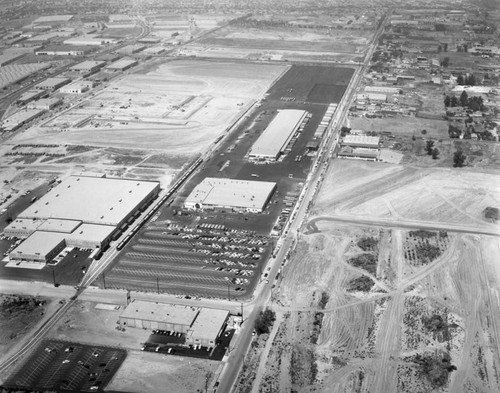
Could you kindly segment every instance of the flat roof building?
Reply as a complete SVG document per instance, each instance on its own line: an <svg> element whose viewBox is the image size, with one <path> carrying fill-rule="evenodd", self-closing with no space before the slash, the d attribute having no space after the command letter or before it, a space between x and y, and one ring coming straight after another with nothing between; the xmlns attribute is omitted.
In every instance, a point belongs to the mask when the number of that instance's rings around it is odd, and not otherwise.
<svg viewBox="0 0 500 393"><path fill-rule="evenodd" d="M95 37L91 35L87 36L84 36L72 38L66 40L62 43L69 45L82 46L100 46L104 44L106 40L102 38L96 37Z"/></svg>
<svg viewBox="0 0 500 393"><path fill-rule="evenodd" d="M5 235L9 237L21 238L22 239L29 237L32 233L36 231L39 226L45 221L41 220L25 219L17 218L8 225L4 230Z"/></svg>
<svg viewBox="0 0 500 393"><path fill-rule="evenodd" d="M379 150L363 148L355 148L348 146L343 146L340 150L338 154L338 158L358 159L370 161L377 161L379 157Z"/></svg>
<svg viewBox="0 0 500 393"><path fill-rule="evenodd" d="M51 77L53 78L48 78L34 86L35 89L44 90L54 91L63 86L71 82L71 79L62 77Z"/></svg>
<svg viewBox="0 0 500 393"><path fill-rule="evenodd" d="M36 99L47 96L48 94L47 92L38 90L36 91L28 91L24 93L17 99L16 103L22 105L26 104Z"/></svg>
<svg viewBox="0 0 500 393"><path fill-rule="evenodd" d="M230 313L226 310L214 309L177 305L164 303L133 300L125 309L119 317L119 321L122 326L141 328L155 330L153 329L167 330L172 332L185 334L186 344L201 345L207 347L214 347L219 336L225 328Z"/></svg>
<svg viewBox="0 0 500 393"><path fill-rule="evenodd" d="M293 135L300 125L308 113L302 110L280 110L273 120L271 122L253 145L248 156L252 159L267 160L277 160L280 154L286 147Z"/></svg>
<svg viewBox="0 0 500 393"><path fill-rule="evenodd" d="M92 73L97 71L103 67L105 66L106 62L104 61L94 61L88 60L71 67L71 70L83 73Z"/></svg>
<svg viewBox="0 0 500 393"><path fill-rule="evenodd" d="M65 237L66 244L69 246L81 248L101 248L105 245L108 244L116 228L116 226L87 224L82 224Z"/></svg>
<svg viewBox="0 0 500 393"><path fill-rule="evenodd" d="M43 219L53 218L75 220L80 220L85 223L116 226L125 221L134 211L154 198L159 190L159 183L156 182L79 176L72 176L55 187L48 193L35 202L20 214L19 218Z"/></svg>
<svg viewBox="0 0 500 393"><path fill-rule="evenodd" d="M346 135L343 139L341 143L343 146L358 147L377 149L379 148L379 142L380 138L377 136L355 135Z"/></svg>
<svg viewBox="0 0 500 393"><path fill-rule="evenodd" d="M12 131L16 130L31 121L45 113L45 110L41 109L26 109L15 113L9 117L3 120L2 127L7 131Z"/></svg>
<svg viewBox="0 0 500 393"><path fill-rule="evenodd" d="M55 256L65 248L65 234L53 232L36 231L17 246L14 250L9 253L9 259L17 261L25 261L46 263L51 261Z"/></svg>
<svg viewBox="0 0 500 393"><path fill-rule="evenodd" d="M27 64L11 64L0 67L0 89L15 83L20 82L31 75L48 68L52 65L45 63L29 63Z"/></svg>
<svg viewBox="0 0 500 393"><path fill-rule="evenodd" d="M272 182L243 180L216 178L205 178L202 182L197 185L190 194L185 201L184 206L189 209L220 208L226 208L254 212L262 212L276 188L276 183Z"/></svg>
<svg viewBox="0 0 500 393"><path fill-rule="evenodd" d="M1 54L0 57L0 67L3 66L7 65L14 62L19 59L25 56L27 54L25 53L18 53L16 54Z"/></svg>
<svg viewBox="0 0 500 393"><path fill-rule="evenodd" d="M33 102L28 105L29 108L42 109L46 110L50 110L59 105L63 102L62 99L58 98L44 98Z"/></svg>
<svg viewBox="0 0 500 393"><path fill-rule="evenodd" d="M201 345L207 347L215 347L217 339L225 328L229 314L227 310L210 309L206 308L201 308L188 333L186 336L186 344Z"/></svg>
<svg viewBox="0 0 500 393"><path fill-rule="evenodd" d="M138 64L138 61L134 59L124 58L121 59L105 67L106 70L111 71L124 71Z"/></svg>
<svg viewBox="0 0 500 393"><path fill-rule="evenodd" d="M86 83L75 82L70 84L69 84L60 88L59 92L61 93L68 94L81 94L89 90L89 85Z"/></svg>
<svg viewBox="0 0 500 393"><path fill-rule="evenodd" d="M196 307L176 305L164 303L134 300L127 306L119 317L120 323L125 326L152 329L170 330L175 332L186 333L191 326L199 311Z"/></svg>

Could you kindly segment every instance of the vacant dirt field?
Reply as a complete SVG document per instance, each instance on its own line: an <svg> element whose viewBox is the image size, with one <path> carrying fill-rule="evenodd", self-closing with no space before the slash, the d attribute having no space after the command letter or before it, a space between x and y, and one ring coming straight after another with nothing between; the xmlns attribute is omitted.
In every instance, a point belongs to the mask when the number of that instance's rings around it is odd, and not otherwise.
<svg viewBox="0 0 500 393"><path fill-rule="evenodd" d="M253 392L291 391L304 392L373 392L386 393L498 391L500 387L498 333L500 318L500 299L495 295L500 287L498 269L493 264L494 255L498 256L500 241L494 237L426 231L411 231L348 226L320 220L309 225L284 273L282 285L274 294L271 306L280 322L271 332L272 346L259 352L264 366L254 370L255 379L260 386L253 386ZM407 255L408 247L415 247L419 256L426 256L425 264ZM238 392L250 391L247 385L241 383ZM253 351L245 364L251 366Z"/></svg>
<svg viewBox="0 0 500 393"><path fill-rule="evenodd" d="M367 218L389 218L395 221L413 220L428 223L443 223L466 224L472 227L496 227L482 219L482 212L487 206L500 207L500 191L494 174L475 172L464 169L426 169L388 164L335 160L331 166L313 209L313 214L324 215L346 215Z"/></svg>
<svg viewBox="0 0 500 393"><path fill-rule="evenodd" d="M220 363L208 360L168 355L162 355L152 352L129 351L126 359L112 380L107 386L107 390L146 393L169 392L189 393L206 391L207 379L210 381Z"/></svg>

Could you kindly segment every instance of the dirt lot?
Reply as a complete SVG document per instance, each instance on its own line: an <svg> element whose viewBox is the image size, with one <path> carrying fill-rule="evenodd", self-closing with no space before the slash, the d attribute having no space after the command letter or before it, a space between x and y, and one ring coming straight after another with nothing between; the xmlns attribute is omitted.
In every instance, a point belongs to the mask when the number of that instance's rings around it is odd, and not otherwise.
<svg viewBox="0 0 500 393"><path fill-rule="evenodd" d="M389 218L395 221L414 220L433 223L435 222L465 224L477 227L488 227L492 225L482 219L482 212L486 206L500 206L500 198L496 181L496 175L461 169L443 169L433 168L427 169L378 163L358 162L346 160L335 160L325 178L322 190L314 206L314 213L320 215L353 215L359 217Z"/></svg>
<svg viewBox="0 0 500 393"><path fill-rule="evenodd" d="M210 380L220 363L219 362L193 358L185 358L177 356L160 355L156 353L136 351L129 351L126 359L112 381L108 384L107 389L115 391L127 391L147 393L168 392L184 392L188 393L201 391L205 391L207 377Z"/></svg>
<svg viewBox="0 0 500 393"><path fill-rule="evenodd" d="M268 392L275 390L305 392L365 392L435 392L497 391L500 387L498 337L498 324L500 320L500 303L495 294L499 287L499 277L493 266L491 253L498 255L500 243L497 238L424 231L420 232L347 226L322 220L309 227L285 271L282 286L274 293L271 308L276 311L278 324L271 332L272 345L254 344L247 358L245 372L255 380L253 391ZM438 241L438 251L423 264L417 264L404 257L408 246L416 247L430 237ZM240 382L238 392L249 392L252 388ZM256 357L266 364L262 368L251 359Z"/></svg>

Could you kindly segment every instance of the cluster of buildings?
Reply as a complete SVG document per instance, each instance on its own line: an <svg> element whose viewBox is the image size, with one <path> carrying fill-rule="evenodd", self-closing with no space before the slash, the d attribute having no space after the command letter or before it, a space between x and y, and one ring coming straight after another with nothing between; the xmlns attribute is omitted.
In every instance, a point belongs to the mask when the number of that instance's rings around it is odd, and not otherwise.
<svg viewBox="0 0 500 393"><path fill-rule="evenodd" d="M349 134L342 138L340 145L341 147L338 154L338 158L353 159L357 159L371 161L376 161L379 159L380 149L380 139L378 136L354 135Z"/></svg>
<svg viewBox="0 0 500 393"><path fill-rule="evenodd" d="M99 177L72 176L56 186L42 198L36 200L3 230L6 236L25 240L9 253L9 260L48 263L65 247L74 247L100 250L107 247L114 234L122 232L159 194L159 183L155 182L130 180Z"/></svg>

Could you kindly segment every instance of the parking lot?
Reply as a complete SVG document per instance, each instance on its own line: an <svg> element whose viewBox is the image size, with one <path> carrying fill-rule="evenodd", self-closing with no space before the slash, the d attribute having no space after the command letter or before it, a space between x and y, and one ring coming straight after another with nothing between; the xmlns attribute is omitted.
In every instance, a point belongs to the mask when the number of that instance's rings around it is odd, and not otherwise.
<svg viewBox="0 0 500 393"><path fill-rule="evenodd" d="M242 230L228 230L224 225L202 224L191 226L155 222L148 226L136 242L120 256L119 260L109 272L105 273L105 279L100 283L108 288L120 288L125 286L129 289L175 293L180 295L212 297L229 297L233 299L246 297L258 280L263 266L272 246L272 239Z"/></svg>
<svg viewBox="0 0 500 393"><path fill-rule="evenodd" d="M0 276L5 279L25 281L41 281L51 283L56 283L56 285L69 285L73 286L79 283L91 262L89 258L90 252L85 250L73 249L61 261L56 264L47 264L41 269L36 269L20 268L16 266L8 267L6 262L0 262ZM8 242L3 240L1 242Z"/></svg>
<svg viewBox="0 0 500 393"><path fill-rule="evenodd" d="M5 387L42 390L53 389L51 390L88 391L102 391L121 365L126 356L126 351L122 349L83 345L81 344L50 340L44 341L36 351L13 376L8 379L4 385Z"/></svg>
<svg viewBox="0 0 500 393"><path fill-rule="evenodd" d="M184 334L167 331L157 330L153 330L146 343L141 348L141 350L170 355L192 357L221 361L228 348L235 331L234 329L230 329L222 333L214 348L199 345L197 346L184 344L186 339Z"/></svg>

